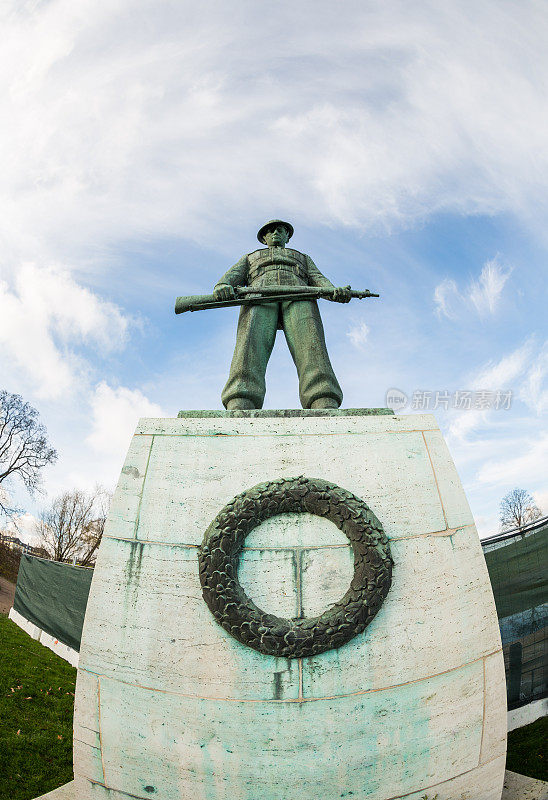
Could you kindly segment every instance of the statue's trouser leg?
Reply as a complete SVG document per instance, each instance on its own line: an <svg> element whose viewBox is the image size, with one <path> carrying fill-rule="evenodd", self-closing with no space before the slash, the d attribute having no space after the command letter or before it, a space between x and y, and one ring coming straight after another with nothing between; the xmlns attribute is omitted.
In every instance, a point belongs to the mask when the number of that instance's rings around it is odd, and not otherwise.
<svg viewBox="0 0 548 800"><path fill-rule="evenodd" d="M226 408L229 401L235 398L244 398L250 400L255 408L262 408L266 389L265 378L266 367L275 341L279 311L277 303L251 306L242 306L240 311L235 348L228 379L221 396L222 401Z"/></svg>
<svg viewBox="0 0 548 800"><path fill-rule="evenodd" d="M316 301L286 301L282 305L283 324L286 340L297 369L299 380L299 394L303 408L309 408L316 399L328 397L334 399L339 406L342 401L342 391L332 368L326 346L323 326Z"/></svg>

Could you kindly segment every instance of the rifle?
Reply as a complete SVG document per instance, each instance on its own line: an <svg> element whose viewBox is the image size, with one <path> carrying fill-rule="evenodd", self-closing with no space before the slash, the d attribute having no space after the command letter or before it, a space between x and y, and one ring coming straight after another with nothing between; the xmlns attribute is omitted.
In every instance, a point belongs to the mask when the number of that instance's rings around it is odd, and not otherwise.
<svg viewBox="0 0 548 800"><path fill-rule="evenodd" d="M179 314L188 311L195 311L244 305L252 305L290 300L314 300L323 298L328 300L333 298L335 287L281 286L267 286L255 288L251 287L235 287L236 298L228 300L217 300L214 295L181 296L176 299L175 308L175 313ZM372 293L367 290L350 290L351 298L360 299L371 297L379 297L379 294Z"/></svg>

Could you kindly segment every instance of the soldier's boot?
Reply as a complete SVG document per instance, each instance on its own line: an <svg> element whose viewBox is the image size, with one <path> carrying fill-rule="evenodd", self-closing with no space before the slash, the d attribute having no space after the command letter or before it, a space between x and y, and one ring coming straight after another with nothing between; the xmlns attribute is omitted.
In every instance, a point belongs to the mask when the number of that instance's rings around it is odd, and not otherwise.
<svg viewBox="0 0 548 800"><path fill-rule="evenodd" d="M311 403L310 408L313 409L335 409L339 408L340 404L338 401L331 397L323 397L315 400Z"/></svg>
<svg viewBox="0 0 548 800"><path fill-rule="evenodd" d="M250 410L256 408L255 404L250 400L246 398L240 397L236 397L229 400L226 406L227 411L236 410Z"/></svg>

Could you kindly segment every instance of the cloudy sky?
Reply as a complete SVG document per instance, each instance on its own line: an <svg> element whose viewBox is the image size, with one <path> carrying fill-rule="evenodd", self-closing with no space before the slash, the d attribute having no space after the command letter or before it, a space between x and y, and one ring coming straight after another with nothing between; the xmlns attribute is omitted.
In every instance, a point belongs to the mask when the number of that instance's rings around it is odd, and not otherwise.
<svg viewBox="0 0 548 800"><path fill-rule="evenodd" d="M233 346L237 313L234 309L174 317L175 295L208 292L225 269L256 246L257 227L275 215L295 225L294 247L309 254L334 283L378 291L383 299L321 305L330 353L349 407L384 406L388 389L400 389L410 400L403 413L428 403L445 433L483 536L496 532L499 498L516 485L529 489L548 514L547 452L548 362L546 299L548 241L548 6L538 1L281 0L277 2L160 0L35 0L2 4L0 172L0 348L1 388L20 393L38 409L60 458L44 475L45 496L33 501L13 488L30 514L64 488L114 485L138 416L174 415L182 408L218 408ZM266 408L298 406L296 376L283 340L279 340L269 367ZM473 405L502 407L453 408L468 390Z"/></svg>

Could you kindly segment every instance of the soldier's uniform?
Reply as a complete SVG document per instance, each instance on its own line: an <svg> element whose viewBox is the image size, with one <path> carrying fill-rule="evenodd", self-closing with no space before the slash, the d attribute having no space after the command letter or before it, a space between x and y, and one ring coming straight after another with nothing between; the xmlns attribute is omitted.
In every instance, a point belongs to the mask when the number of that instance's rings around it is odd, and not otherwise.
<svg viewBox="0 0 548 800"><path fill-rule="evenodd" d="M252 402L255 408L262 408L266 389L265 374L278 327L283 330L298 373L300 398L303 408L310 408L313 402L320 398L332 398L338 407L342 401L342 391L333 371L327 351L322 323L316 301L312 300L287 301L241 307L238 324L236 345L227 383L222 393L222 400L225 407L232 398L244 398ZM332 283L322 274L308 255L287 247L267 247L245 255L221 277L215 288L225 283L235 287L247 286L256 287L283 285L295 286L300 285L334 288Z"/></svg>

